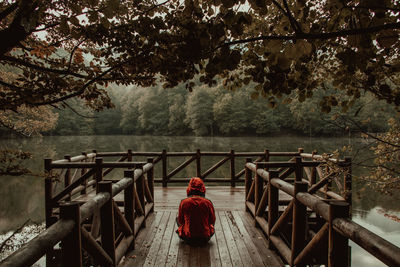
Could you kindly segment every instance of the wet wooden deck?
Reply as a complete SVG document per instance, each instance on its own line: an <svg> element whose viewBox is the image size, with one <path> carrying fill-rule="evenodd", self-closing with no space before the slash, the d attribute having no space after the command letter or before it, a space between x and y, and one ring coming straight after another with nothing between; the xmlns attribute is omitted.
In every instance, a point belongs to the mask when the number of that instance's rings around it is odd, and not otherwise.
<svg viewBox="0 0 400 267"><path fill-rule="evenodd" d="M192 247L179 240L175 231L177 226L175 220L180 200L186 197L186 187L155 188L155 212L149 215L146 227L139 232L135 242L135 249L126 255L120 266L238 266L284 266L279 257L272 251L268 249L267 241L261 230L254 226L254 221L250 215L245 212L244 195L244 187L235 188L227 187L208 187L206 196L214 203L216 211L216 232L207 245L202 247Z"/></svg>

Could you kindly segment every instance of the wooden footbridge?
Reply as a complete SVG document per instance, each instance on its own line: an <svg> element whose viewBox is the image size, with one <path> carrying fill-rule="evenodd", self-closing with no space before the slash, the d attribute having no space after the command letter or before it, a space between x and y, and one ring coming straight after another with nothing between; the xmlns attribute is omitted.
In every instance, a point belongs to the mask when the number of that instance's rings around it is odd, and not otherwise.
<svg viewBox="0 0 400 267"><path fill-rule="evenodd" d="M296 152L271 152L267 150L260 152L205 152L198 150L194 152L135 152L129 150L125 152L92 152L73 157L67 156L61 160L45 159L45 168L48 176L45 180L45 194L46 230L1 262L0 266L30 266L46 254L46 266L250 266L303 266L310 265L351 266L349 240L353 241L384 263L390 266L400 266L400 249L351 220L351 159L331 159L323 155L309 154L300 149ZM207 188L207 197L212 200L216 209L216 233L205 247L191 247L180 240L174 232L176 228L175 218L180 200L186 197L184 188L176 185L186 185L190 178L178 178L177 174L184 170L205 180ZM229 166L223 178L209 177L225 165ZM175 168L170 165L171 161L178 162L180 158L184 158ZM205 161L211 166L204 169ZM216 157L220 160L210 164ZM163 187L153 185L160 182Z"/></svg>

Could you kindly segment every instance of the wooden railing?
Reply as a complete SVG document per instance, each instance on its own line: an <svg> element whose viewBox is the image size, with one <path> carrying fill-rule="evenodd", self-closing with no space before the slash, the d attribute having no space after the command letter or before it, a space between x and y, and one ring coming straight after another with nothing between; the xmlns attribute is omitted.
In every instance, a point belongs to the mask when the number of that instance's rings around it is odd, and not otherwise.
<svg viewBox="0 0 400 267"><path fill-rule="evenodd" d="M250 159L247 160L245 174L246 208L254 217L256 225L260 227L269 239L269 246L276 249L289 266L317 265L322 264L330 266L350 266L350 261L348 241L350 239L387 265L392 266L400 266L400 248L390 243L354 222L350 219L351 165L351 160L332 160L338 168L344 168L343 172L339 169L333 172L328 170L336 168L319 156L301 153L300 156L288 162L264 162L252 163ZM340 194L332 192L328 186L337 174L344 175L344 183ZM308 179L303 179L303 172L306 173ZM288 178L292 172L295 178ZM311 159L314 161L307 161L303 159Z"/></svg>
<svg viewBox="0 0 400 267"><path fill-rule="evenodd" d="M196 152L168 152L164 150L161 152L136 152L129 150L126 152L102 152L96 153L96 157L122 157L121 159L141 157L152 157L154 165L161 164L161 173L159 178L155 178L155 183L162 183L163 187L167 187L168 183L187 183L190 179L190 177L182 178L177 177L177 175L191 164L195 164L195 171L189 175L192 176L196 176L201 178L206 182L214 182L220 184L230 184L233 188L237 183L244 182L243 178L245 170L244 168L238 171L236 167L237 161L238 159L243 158L243 164L246 157L257 157L253 162L268 161L270 157L290 157L299 156L301 152L270 152L267 150L260 152L235 152L233 149L228 152L210 152L197 149ZM211 177L211 175L225 164L229 164L229 173L228 177ZM206 158L211 160L216 157L221 158L205 170L203 165ZM175 159L182 158L184 159L169 171L169 162L167 162L173 158Z"/></svg>
<svg viewBox="0 0 400 267"><path fill-rule="evenodd" d="M82 247L89 254L94 263L103 266L116 266L128 249L133 249L135 237L141 227L145 225L147 215L154 209L153 172L153 163L146 164L130 162L121 166L121 162L102 162L99 158L94 162L76 162L93 156L88 154L84 158L71 158L66 160L51 162L47 160L46 169L51 170L58 168L66 169L64 176L70 178L70 168L84 168L90 169L76 180L66 179L66 181L71 183L55 196L47 199L46 206L49 218L46 217L47 229L3 261L0 266L30 266L46 254L46 262L48 266L52 266L61 260L62 266L82 266ZM117 168L115 167L133 168L124 172L124 178L117 181L101 181L102 174L101 169L106 168ZM73 194L87 189L91 184L86 182L92 173L96 173L96 192L88 199L83 200L78 197L73 201L68 201ZM113 198L124 192L123 200L119 201ZM50 182L46 180L46 192L50 192L49 187ZM59 242L61 250L53 249ZM118 208L122 204L123 212Z"/></svg>
<svg viewBox="0 0 400 267"><path fill-rule="evenodd" d="M48 176L45 180L45 205L47 230L22 249L26 255L7 258L4 264L8 262L25 265L33 262L46 252L46 262L50 266L55 262L60 261L60 257L66 261L73 258L80 262L81 255L77 258L79 249L73 252L55 250L53 246L62 240L61 244L80 244L79 248L84 247L99 265L118 262L127 248L133 244L133 239L140 226L144 224L147 214L154 208L154 182L159 182L165 187L170 183L187 183L192 175L200 177L206 182L227 183L234 187L238 182L245 182L247 207L255 215L260 224L267 205L268 195L263 188L264 181L252 182L251 171L255 172L256 164L263 164L264 172L271 168L278 168L280 180L303 181L303 170L310 186L309 192L314 193L318 192L327 199L335 199L351 201L351 162L348 158L344 161L330 160L335 164L331 167L322 156L304 153L300 148L297 152L271 152L267 150L260 152L206 152L198 150L194 152L134 152L130 150L123 152L97 152L87 153L74 157L66 156L61 160L45 159L45 166ZM220 167L229 162L229 174L227 178L209 177ZM115 169L129 169L125 173L125 178L121 180L105 180ZM195 170L186 178L175 177L190 164L195 164ZM238 171L234 167L240 157L247 161L246 167ZM201 167L205 160L215 160L215 156L221 158L205 170ZM168 166L168 161L172 158L185 158L175 167ZM115 222L117 225L118 233L108 235L109 230ZM154 178L157 164L161 168L159 179ZM112 198L123 190L125 191L124 198ZM278 200L278 204L290 204L288 200ZM103 160L110 157L119 159L113 162ZM344 172L337 171L334 166L344 167ZM282 159L290 161L275 162L271 159ZM146 158L146 162L132 160L141 159ZM75 253L74 257L69 257L67 253ZM124 206L124 214L118 207ZM101 239L103 246L96 245ZM249 157L257 157L253 162ZM310 159L304 163L302 159ZM289 177L295 173L294 179ZM76 203L81 203L80 209ZM80 235L81 241L76 241ZM70 265L68 261L63 265ZM21 255L19 251L15 255Z"/></svg>

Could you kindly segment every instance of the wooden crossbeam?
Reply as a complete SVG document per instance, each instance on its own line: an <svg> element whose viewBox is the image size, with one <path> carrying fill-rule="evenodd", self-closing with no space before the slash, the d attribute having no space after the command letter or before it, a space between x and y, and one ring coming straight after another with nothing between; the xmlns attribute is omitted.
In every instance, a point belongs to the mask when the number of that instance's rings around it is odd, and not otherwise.
<svg viewBox="0 0 400 267"><path fill-rule="evenodd" d="M245 168L242 169L242 170L238 172L235 176L235 179L237 179L241 177L245 172ZM263 157L259 157L254 161L252 162L259 162L265 158Z"/></svg>
<svg viewBox="0 0 400 267"><path fill-rule="evenodd" d="M135 204L136 212L140 213L138 214L141 215L145 215L145 213L138 195L136 188L135 188L134 192L135 198Z"/></svg>
<svg viewBox="0 0 400 267"><path fill-rule="evenodd" d="M331 180L333 175L335 174L333 173L330 174L321 180L317 183L313 185L313 186L309 188L308 193L312 194L316 192L325 185Z"/></svg>
<svg viewBox="0 0 400 267"><path fill-rule="evenodd" d="M274 225L271 230L271 235L277 235L286 224L291 220L293 213L292 214L293 204L293 200L292 200L285 210Z"/></svg>
<svg viewBox="0 0 400 267"><path fill-rule="evenodd" d="M113 208L114 213L115 221L121 229L125 236L128 236L133 234L133 232L129 224L126 219L117 205L115 201L113 201L114 210Z"/></svg>
<svg viewBox="0 0 400 267"><path fill-rule="evenodd" d="M295 169L291 167L289 168L281 174L279 176L280 179L285 180L288 176L289 178L289 175L293 173L295 170Z"/></svg>
<svg viewBox="0 0 400 267"><path fill-rule="evenodd" d="M310 167L305 167L303 168L306 175L309 181L311 178L311 172Z"/></svg>
<svg viewBox="0 0 400 267"><path fill-rule="evenodd" d="M51 200L54 203L59 201L69 193L76 187L80 185L83 181L87 179L95 173L95 169L94 168L89 171L76 180L68 186L65 188Z"/></svg>
<svg viewBox="0 0 400 267"><path fill-rule="evenodd" d="M107 169L103 172L103 177L110 173L114 168L112 167ZM129 156L123 156L116 162L121 162L125 161L128 157Z"/></svg>
<svg viewBox="0 0 400 267"><path fill-rule="evenodd" d="M197 158L196 156L192 156L192 157L188 159L180 165L177 167L167 175L167 180L170 180L171 176L172 177L182 170Z"/></svg>
<svg viewBox="0 0 400 267"><path fill-rule="evenodd" d="M143 183L145 184L145 188L144 186L145 191L145 195L147 202L152 203L154 202L149 186L147 182Z"/></svg>
<svg viewBox="0 0 400 267"><path fill-rule="evenodd" d="M294 266L295 264L296 266L300 264L305 263L306 260L312 257L312 255L320 246L328 241L328 235L329 223L325 223L323 226L313 238L299 254L296 258L294 262Z"/></svg>
<svg viewBox="0 0 400 267"><path fill-rule="evenodd" d="M256 215L257 216L263 216L264 213L267 205L268 197L268 187L266 186L264 186L263 190L263 194L259 204L257 208Z"/></svg>
<svg viewBox="0 0 400 267"><path fill-rule="evenodd" d="M100 228L100 212L97 210L96 210L93 215L91 229L91 235L95 238L97 238L99 236Z"/></svg>
<svg viewBox="0 0 400 267"><path fill-rule="evenodd" d="M246 198L246 201L250 201L252 202L254 201L255 185L255 181L253 180L251 185L250 188L249 192Z"/></svg>
<svg viewBox="0 0 400 267"><path fill-rule="evenodd" d="M231 159L230 157L226 157L224 158L212 166L201 175L201 178L204 179L213 172L227 161Z"/></svg>
<svg viewBox="0 0 400 267"><path fill-rule="evenodd" d="M81 228L82 240L82 245L85 251L87 251L93 258L96 263L102 266L110 266L114 263L110 257L98 243L87 230L83 227Z"/></svg>

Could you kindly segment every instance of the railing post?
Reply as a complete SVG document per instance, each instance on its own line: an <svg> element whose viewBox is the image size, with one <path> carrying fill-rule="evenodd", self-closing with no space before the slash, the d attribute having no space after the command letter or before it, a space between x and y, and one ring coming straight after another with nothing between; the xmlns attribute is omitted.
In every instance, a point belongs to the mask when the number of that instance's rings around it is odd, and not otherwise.
<svg viewBox="0 0 400 267"><path fill-rule="evenodd" d="M277 220L279 215L278 213L279 211L279 189L273 186L271 182L272 179L275 178L279 177L279 172L277 171L269 171L270 175L269 174L268 185L268 234L268 238L271 234L271 231ZM272 247L272 243L270 242L269 241L269 245L270 249Z"/></svg>
<svg viewBox="0 0 400 267"><path fill-rule="evenodd" d="M110 257L116 266L115 260L116 262L115 253L115 232L114 213L113 209L112 186L112 181L99 181L98 186L99 192L109 193L110 197L106 203L100 208L101 226L101 242L102 246L105 251Z"/></svg>
<svg viewBox="0 0 400 267"><path fill-rule="evenodd" d="M82 183L82 184L84 187L85 188L81 191L81 195L86 194L87 184L88 179L85 179ZM81 175L83 175L88 171L84 168L82 168L81 171ZM83 157L84 156L87 157L87 153L86 152L82 152ZM86 158L81 162L87 162L87 159Z"/></svg>
<svg viewBox="0 0 400 267"><path fill-rule="evenodd" d="M249 194L252 181L252 174L251 170L246 167L245 168L245 201L247 200L248 194ZM250 163L252 162L252 158L246 158L246 163ZM246 210L248 209L246 204Z"/></svg>
<svg viewBox="0 0 400 267"><path fill-rule="evenodd" d="M46 229L50 227L52 225L57 221L57 217L53 216L53 205L52 201L53 197L53 183L51 175L51 165L52 159L48 158L44 160L45 170L48 176L49 175L50 176L45 179L45 213ZM52 266L53 264L54 252L53 247L51 250L46 253L46 266Z"/></svg>
<svg viewBox="0 0 400 267"><path fill-rule="evenodd" d="M143 174L137 179L136 184L136 188L138 196L139 201L143 209L144 214L143 215L145 218L146 216L145 203L145 194L144 189L145 191L144 184L144 176ZM140 164L136 167L143 170L143 165ZM143 222L143 226L145 227L146 226L145 219Z"/></svg>
<svg viewBox="0 0 400 267"><path fill-rule="evenodd" d="M268 148L267 150L266 148L264 151L264 158L265 162L269 162L270 157L269 152Z"/></svg>
<svg viewBox="0 0 400 267"><path fill-rule="evenodd" d="M70 168L67 168L64 178L64 186L65 188L69 186L71 183L71 172ZM65 159L69 161L70 163L71 159L71 156L69 155L65 155L64 158ZM69 201L71 200L71 194L69 194L69 196L64 200Z"/></svg>
<svg viewBox="0 0 400 267"><path fill-rule="evenodd" d="M165 149L163 149L162 152L162 185L163 187L167 187L167 157L166 153L167 153Z"/></svg>
<svg viewBox="0 0 400 267"><path fill-rule="evenodd" d="M312 186L312 185L316 184L317 175L317 171L316 167L311 167L311 173L310 182L310 186ZM318 154L317 153L316 149L315 151L314 149L312 152L312 158L311 156L312 161L316 161L314 159L314 155Z"/></svg>
<svg viewBox="0 0 400 267"><path fill-rule="evenodd" d="M350 157L346 157L345 159L346 169L344 180L344 192L345 196L344 196L347 203L349 203L349 205L352 205L352 160Z"/></svg>
<svg viewBox="0 0 400 267"><path fill-rule="evenodd" d="M350 266L349 261L349 254L348 239L335 231L333 227L333 220L336 218L349 218L349 204L345 202L331 201L329 207L329 238L328 261L328 267L343 267Z"/></svg>
<svg viewBox="0 0 400 267"><path fill-rule="evenodd" d="M254 199L255 212L255 214L257 210L261 200L263 191L263 185L264 183L263 178L258 175L257 170L264 167L264 164L258 163L256 163L256 167L255 178L254 177L255 183L255 201ZM257 222L256 220L256 224L257 226ZM256 219L256 216L255 217Z"/></svg>
<svg viewBox="0 0 400 267"><path fill-rule="evenodd" d="M97 186L103 179L103 168L102 166L103 162L103 158L97 158L97 156L95 160L96 166L96 170L95 174L96 182ZM96 188L97 188L96 192L100 192L99 191L98 185Z"/></svg>
<svg viewBox="0 0 400 267"><path fill-rule="evenodd" d="M295 181L300 182L302 181L303 175L302 162L302 158L300 157L295 157L295 164L296 162L295 169Z"/></svg>
<svg viewBox="0 0 400 267"><path fill-rule="evenodd" d="M154 167L153 161L154 163L154 159L152 158L148 158L147 161L148 163L153 164L153 165L153 167L149 170L147 172L147 182L150 193L153 200L153 205L151 209L151 211L154 211Z"/></svg>
<svg viewBox="0 0 400 267"><path fill-rule="evenodd" d="M125 217L129 225L132 230L134 238L129 249L132 250L134 249L135 241L135 222L134 224L135 218L135 195L134 197L135 184L133 180L134 178L134 171L132 170L127 170L129 171L124 171L124 177L131 178L133 183L126 188L125 187L124 194L124 209Z"/></svg>
<svg viewBox="0 0 400 267"><path fill-rule="evenodd" d="M127 154L127 160L128 162L132 162L133 160L132 150L130 149L128 149ZM127 169L131 169L133 168L129 168Z"/></svg>
<svg viewBox="0 0 400 267"><path fill-rule="evenodd" d="M80 210L79 203L73 202L65 203L60 205L60 218L66 220L72 220L76 223L73 229L61 242L62 266L68 267L71 266L82 266L82 250L80 216Z"/></svg>
<svg viewBox="0 0 400 267"><path fill-rule="evenodd" d="M325 197L325 199L329 199L332 197L328 196L327 192L330 191L332 184L332 179L329 181L328 181L324 187ZM330 170L329 166L327 165L326 164L325 171L325 173L327 176Z"/></svg>
<svg viewBox="0 0 400 267"><path fill-rule="evenodd" d="M235 177L235 154L234 150L230 150L230 158L231 156L230 165L230 169L231 183L231 187L235 187L236 186Z"/></svg>
<svg viewBox="0 0 400 267"><path fill-rule="evenodd" d="M307 229L307 207L298 201L296 197L298 193L303 192L307 192L308 184L304 182L295 181L294 196L293 217L292 230L291 255L291 259L290 266L294 266L294 261L299 254L305 246ZM305 266L304 264L296 265L297 266Z"/></svg>
<svg viewBox="0 0 400 267"><path fill-rule="evenodd" d="M202 178L201 175L201 154L200 149L197 149L196 154L196 175L197 177Z"/></svg>
<svg viewBox="0 0 400 267"><path fill-rule="evenodd" d="M51 176L51 165L52 159L46 159L44 160L45 164L45 170L47 175L49 175L50 176L45 179L45 210L46 228L50 227L56 220L53 216L52 218L53 213L52 211L53 205L52 201L53 197L53 182Z"/></svg>
<svg viewBox="0 0 400 267"><path fill-rule="evenodd" d="M93 149L92 152L92 154L93 152L96 156L91 158L90 162L95 162L96 157L97 155L97 150ZM96 188L96 193L97 191L97 183L95 183L92 185L95 190ZM94 173L93 176L93 180L96 180L96 173Z"/></svg>

